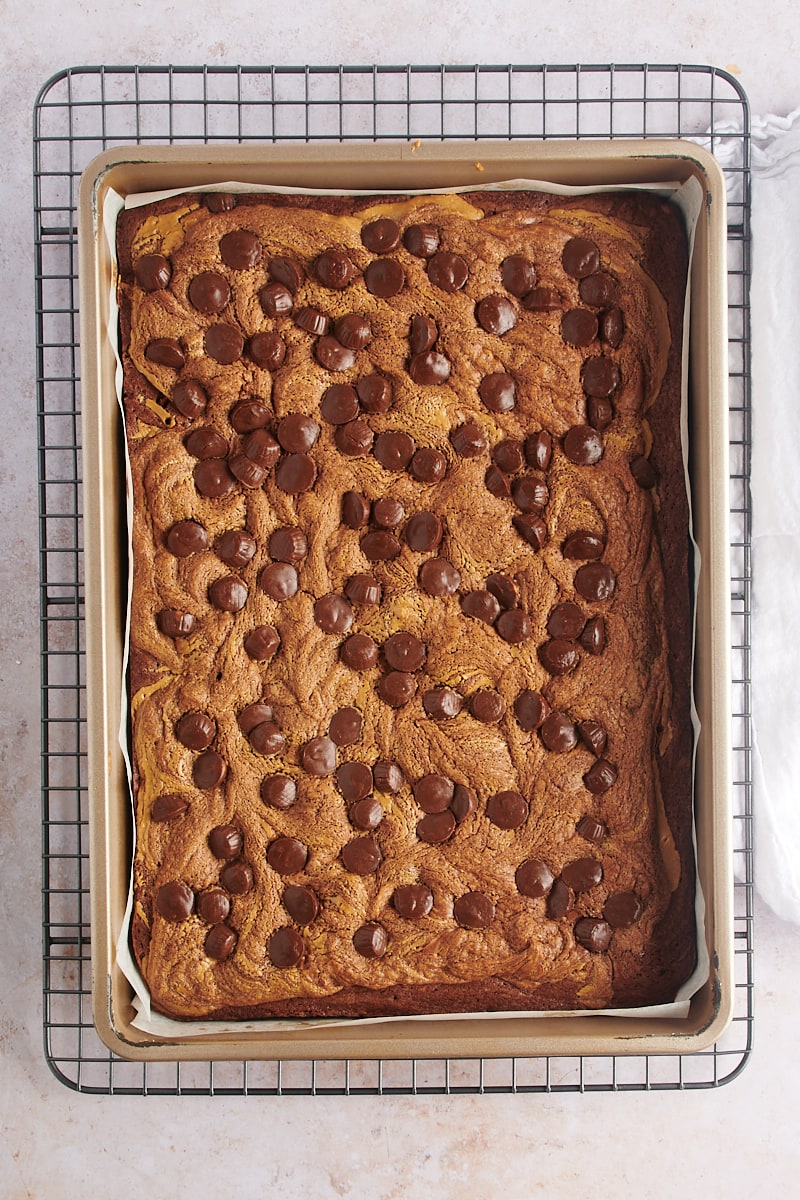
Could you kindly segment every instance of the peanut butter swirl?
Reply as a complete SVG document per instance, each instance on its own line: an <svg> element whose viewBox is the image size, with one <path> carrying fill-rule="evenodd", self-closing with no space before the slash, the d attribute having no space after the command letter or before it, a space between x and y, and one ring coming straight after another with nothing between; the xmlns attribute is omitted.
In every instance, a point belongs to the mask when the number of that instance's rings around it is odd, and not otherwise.
<svg viewBox="0 0 800 1200"><path fill-rule="evenodd" d="M657 198L607 195L569 199L525 193L477 193L469 196L384 199L183 196L124 214L118 232L126 426L134 501L131 699L136 828L134 948L156 1007L175 1016L331 1015L614 1006L670 999L693 964L688 526L680 440L680 356L686 244L676 213ZM520 698L533 693L549 725L523 716Z"/></svg>

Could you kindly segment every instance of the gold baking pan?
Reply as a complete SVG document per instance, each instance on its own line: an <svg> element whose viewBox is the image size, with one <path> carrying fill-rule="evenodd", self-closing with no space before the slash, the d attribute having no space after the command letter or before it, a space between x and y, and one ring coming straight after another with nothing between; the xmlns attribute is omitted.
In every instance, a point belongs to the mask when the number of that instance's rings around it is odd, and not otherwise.
<svg viewBox="0 0 800 1200"><path fill-rule="evenodd" d="M713 158L691 142L628 141L492 142L398 144L163 147L126 146L103 153L87 167L80 186L79 225L90 826L90 863L94 1018L100 1037L118 1056L141 1060L439 1058L688 1054L719 1041L733 1010L733 904L731 830L730 595L729 575L725 189L722 173ZM123 666L127 558L124 464L113 355L106 333L114 271L113 255L99 220L108 190L124 195L233 180L306 189L400 191L483 185L518 178L585 187L684 181L698 179L706 199L697 227L691 279L690 370L690 455L694 533L703 563L697 589L695 695L701 729L696 760L696 829L699 877L705 903L704 934L711 966L683 1018L560 1014L418 1018L381 1023L358 1022L161 1039L133 1028L132 990L115 962L115 946L125 910L132 850L130 805L125 765L119 744Z"/></svg>

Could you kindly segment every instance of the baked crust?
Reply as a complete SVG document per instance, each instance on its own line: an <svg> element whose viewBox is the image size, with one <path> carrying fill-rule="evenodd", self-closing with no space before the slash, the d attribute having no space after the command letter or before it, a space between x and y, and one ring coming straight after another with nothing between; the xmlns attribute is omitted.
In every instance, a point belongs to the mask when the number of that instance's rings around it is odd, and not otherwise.
<svg viewBox="0 0 800 1200"><path fill-rule="evenodd" d="M193 194L122 213L118 228L125 423L133 493L130 687L136 840L132 944L155 1008L176 1017L337 1016L621 1007L669 1001L694 967L695 949L690 694L692 636L687 497L680 434L682 320L687 268L685 235L676 209L655 196L622 192L570 198L517 192L481 192L454 197L243 197L228 211L213 213ZM202 495L185 438L201 425L223 435L231 461L246 443L229 418L238 401L255 396L267 407L270 434L289 412L311 416L320 433L307 452L317 472L313 487L294 496L282 489L271 466L261 487L235 483L225 496ZM386 412L359 412L374 436L400 430L444 458L445 478L431 483L383 466L373 453L343 454L320 404L330 384L352 384L375 371L391 382L392 404ZM363 720L358 740L335 749L336 763L396 762L406 779L397 793L372 789L384 816L375 830L357 829L336 777L304 769L304 749L342 708L355 708ZM442 250L465 259L469 278L452 292L433 283L426 259L399 247L380 254L362 244L362 228L379 218L437 228ZM498 442L520 442L544 429L553 441L546 469L526 463L508 478L546 483L546 505L522 512L514 497L493 494L485 482ZM597 356L617 365L610 424L598 431L603 456L593 464L570 461L568 433L588 426L582 364ZM478 804L441 843L421 842L415 784L432 772L474 791ZM342 496L349 491L402 504L396 557L369 562L361 546L365 532L342 524ZM372 335L345 369L332 371L318 361L319 339L295 320L301 307L366 317ZM515 717L515 701L531 689L575 725L597 722L608 741L599 757L583 738L568 752L554 751ZM461 606L495 572L513 578L530 636L511 643ZM560 675L541 662L553 609L567 601L602 626L603 648L568 637L577 665ZM401 629L422 641L426 652L408 703L394 708L379 693L388 638ZM308 538L295 595L276 601L260 586L274 529L299 527ZM329 634L315 621L314 602L368 572L382 584L380 605L355 604L347 634ZM575 590L580 561L564 556L564 542L577 530L596 534L616 585L609 599L588 599ZM556 896L520 893L516 870L530 859L541 860L559 885L587 858L600 864L601 879L571 887L566 912L551 916ZM433 321L450 374L444 383L413 382L410 372L410 321L419 314ZM198 751L180 742L175 727L186 713L204 713L215 725L211 748L228 767L220 786L197 786ZM613 297L591 305L561 259L565 245L578 237L594 242ZM228 893L235 948L225 959L210 957L199 897L220 887ZM537 286L554 290L559 307L530 309L503 285L502 263L519 253L534 262ZM303 274L289 313L270 317L259 298L276 256L291 257ZM266 702L286 743L281 753L262 754L238 724L243 709ZM187 289L208 270L227 278L232 299L218 314L198 311ZM220 238L244 227L263 249L255 267L233 269L220 258ZM439 546L419 552L405 543L406 519L421 510L436 513L444 530ZM230 568L213 549L225 530L247 530L257 546L246 566ZM420 585L420 568L443 556L461 576L455 594L429 595ZM389 259L403 267L403 290L387 298L373 294L364 281L369 264ZM355 271L345 288L319 283L314 262L331 247L346 253ZM505 371L516 383L515 407L495 413L480 398L481 379ZM221 322L241 331L244 348L229 364L207 354L206 331ZM498 295L511 305L517 324L500 335L483 328L475 316L480 300ZM523 796L529 811L519 827L505 828L492 820L490 798L509 789ZM340 659L340 644L356 632L382 648L377 664L356 671ZM207 530L208 549L176 557L165 535L184 519ZM248 339L263 330L280 334L286 357L273 371L254 363ZM280 837L297 838L309 851L301 870L281 875L267 859ZM164 254L171 268L168 286L145 291L132 270L143 254ZM208 598L210 585L228 575L245 583L248 601L239 612L223 611ZM293 922L282 899L287 885L312 888L320 909L310 924ZM602 332L576 347L565 340L561 319L574 308L594 313ZM208 397L203 414L190 421L171 402L178 380L197 380ZM380 865L364 874L346 868L342 848L367 837L378 845ZM396 888L423 883L434 903L420 920L401 915ZM464 707L450 720L429 717L423 697L441 686L459 693ZM261 782L274 774L294 780L298 799L284 810L263 802ZM259 625L276 628L281 646L268 661L249 657L243 639ZM458 454L450 434L468 421L478 426L488 446L474 458ZM359 954L352 937L364 923L379 924L387 936L382 957ZM179 881L190 890L190 911L161 915L158 890ZM505 712L497 722L475 719L471 698L484 688L500 695ZM147 357L154 339L177 340L186 364L176 369ZM164 634L158 616L164 609L193 614L196 626L188 636ZM490 904L488 924L464 928L464 896L477 894ZM231 859L214 854L208 835L230 825L242 836ZM512 523L519 516L541 517L547 540L537 549ZM221 887L229 863L250 867L250 886L241 893ZM172 820L155 819L153 805L164 795L181 795L186 809ZM613 767L612 785L593 793L584 778L599 760ZM587 814L606 829L598 843L577 832ZM624 333L602 331L608 309L621 309ZM288 950L270 949L272 934L289 927ZM467 907L466 921L485 921L484 902Z"/></svg>

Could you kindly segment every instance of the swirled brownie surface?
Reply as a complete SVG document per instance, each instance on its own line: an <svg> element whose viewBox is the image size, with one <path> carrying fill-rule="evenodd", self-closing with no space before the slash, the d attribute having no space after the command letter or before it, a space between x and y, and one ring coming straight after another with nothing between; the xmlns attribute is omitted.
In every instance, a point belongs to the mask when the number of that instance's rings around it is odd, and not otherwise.
<svg viewBox="0 0 800 1200"><path fill-rule="evenodd" d="M681 220L673 206L651 195L611 194L573 198L483 191L460 196L377 198L185 195L121 214L118 231L125 418L133 497L130 690L135 826L133 947L156 1008L175 1016L340 1015L614 1007L670 1000L694 966L688 511L680 436L681 342L688 251Z"/></svg>

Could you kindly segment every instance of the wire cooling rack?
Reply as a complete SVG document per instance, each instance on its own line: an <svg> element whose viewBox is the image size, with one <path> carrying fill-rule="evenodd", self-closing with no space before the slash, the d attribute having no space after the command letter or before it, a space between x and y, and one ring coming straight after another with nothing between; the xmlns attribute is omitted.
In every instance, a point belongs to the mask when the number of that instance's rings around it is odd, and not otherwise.
<svg viewBox="0 0 800 1200"><path fill-rule="evenodd" d="M40 522L43 899L43 1012L45 1055L57 1079L86 1093L227 1095L408 1094L679 1090L716 1087L738 1076L751 1050L753 981L752 794L750 722L750 346L749 309L750 241L749 115L746 97L733 77L710 66L642 65L577 66L239 67L101 66L66 69L44 84L35 104L33 137ZM129 1063L114 1056L100 1041L92 1023L89 901L76 203L80 173L94 155L112 145L165 143L494 139L635 137L680 137L702 141L723 161L730 199L728 241L731 437L733 728L734 760L735 1016L721 1043L693 1056L663 1056L424 1061L261 1063Z"/></svg>

